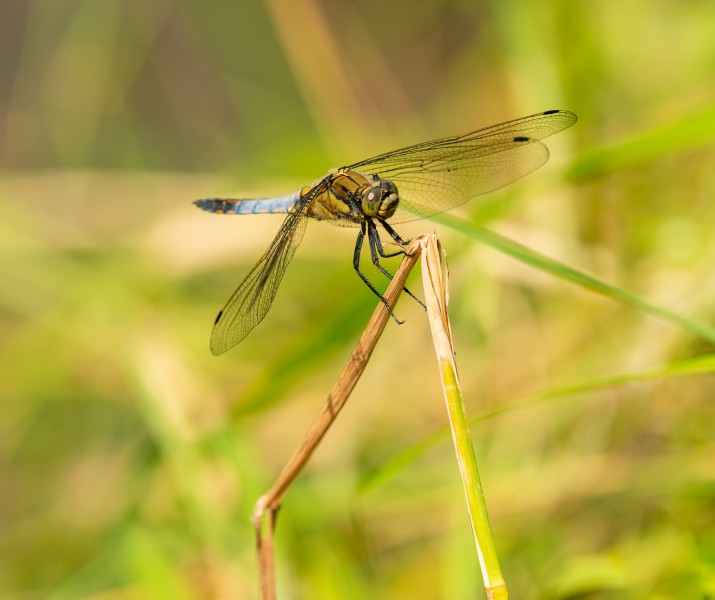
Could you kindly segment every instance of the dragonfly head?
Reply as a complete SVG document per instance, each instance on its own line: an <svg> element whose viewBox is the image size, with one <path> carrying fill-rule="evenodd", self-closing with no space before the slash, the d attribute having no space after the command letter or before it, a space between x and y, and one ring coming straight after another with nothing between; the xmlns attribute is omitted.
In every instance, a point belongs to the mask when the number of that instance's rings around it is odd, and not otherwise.
<svg viewBox="0 0 715 600"><path fill-rule="evenodd" d="M364 214L369 217L379 217L385 219L392 217L399 203L398 190L394 183L388 180L383 180L377 179L374 184L366 188L362 195L361 203Z"/></svg>

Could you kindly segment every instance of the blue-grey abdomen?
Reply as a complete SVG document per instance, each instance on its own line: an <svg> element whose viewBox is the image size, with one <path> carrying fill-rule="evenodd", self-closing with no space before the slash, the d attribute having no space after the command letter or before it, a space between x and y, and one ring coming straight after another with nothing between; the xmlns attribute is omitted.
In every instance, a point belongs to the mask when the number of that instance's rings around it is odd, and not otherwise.
<svg viewBox="0 0 715 600"><path fill-rule="evenodd" d="M218 214L286 214L296 203L299 198L299 192L291 194L272 198L244 199L218 198L203 199L195 201L194 204L205 211Z"/></svg>

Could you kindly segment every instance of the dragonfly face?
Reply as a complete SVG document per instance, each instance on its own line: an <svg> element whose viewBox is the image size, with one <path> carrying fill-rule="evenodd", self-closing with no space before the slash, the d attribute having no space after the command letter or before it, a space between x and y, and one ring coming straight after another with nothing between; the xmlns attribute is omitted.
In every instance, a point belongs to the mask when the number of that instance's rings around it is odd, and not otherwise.
<svg viewBox="0 0 715 600"><path fill-rule="evenodd" d="M375 176L375 183L378 185L373 185L365 190L362 195L362 209L365 216L379 218L387 220L393 216L399 204L399 198L397 188L394 183L388 180L381 180Z"/></svg>
<svg viewBox="0 0 715 600"><path fill-rule="evenodd" d="M308 219L324 220L335 225L359 227L353 258L353 266L359 276L381 300L397 321L386 300L361 271L359 265L362 245L367 236L373 265L388 278L393 277L380 263L380 257L394 256L402 252L386 253L379 236L378 224L400 245L406 243L390 225L431 216L458 206L477 196L502 187L540 167L548 160L548 149L540 140L574 124L578 117L569 111L550 110L465 134L422 143L379 155L330 172L327 176L292 194L271 198L249 199L203 199L194 203L205 211L220 214L287 213L287 217L267 251L240 284L216 319L211 339L211 351L219 355L237 344L264 318L270 307L287 266L303 236Z"/></svg>

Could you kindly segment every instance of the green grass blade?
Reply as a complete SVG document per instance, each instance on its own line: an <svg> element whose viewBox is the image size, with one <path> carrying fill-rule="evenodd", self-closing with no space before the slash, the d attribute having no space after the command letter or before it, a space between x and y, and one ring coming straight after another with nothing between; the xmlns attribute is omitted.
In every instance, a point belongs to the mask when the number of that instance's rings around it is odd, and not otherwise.
<svg viewBox="0 0 715 600"><path fill-rule="evenodd" d="M437 222L451 227L499 251L556 277L633 307L658 318L672 323L709 342L715 344L715 328L689 317L684 316L661 306L656 305L625 289L615 286L546 256L501 235L454 216L444 214L434 218Z"/></svg>
<svg viewBox="0 0 715 600"><path fill-rule="evenodd" d="M522 397L498 409L484 413L472 419L471 424L531 406L577 396L583 394L597 392L630 384L684 376L701 375L715 372L715 354L705 354L646 370L636 372L611 375ZM449 427L445 426L436 430L429 436L410 446L364 474L357 485L360 493L366 494L382 485L433 448L446 441L451 433Z"/></svg>
<svg viewBox="0 0 715 600"><path fill-rule="evenodd" d="M664 155L705 144L710 144L715 136L715 107L708 107L676 122L665 125L604 146L592 149L581 154L568 171L567 178L573 181L579 181L599 176L611 171L655 160Z"/></svg>

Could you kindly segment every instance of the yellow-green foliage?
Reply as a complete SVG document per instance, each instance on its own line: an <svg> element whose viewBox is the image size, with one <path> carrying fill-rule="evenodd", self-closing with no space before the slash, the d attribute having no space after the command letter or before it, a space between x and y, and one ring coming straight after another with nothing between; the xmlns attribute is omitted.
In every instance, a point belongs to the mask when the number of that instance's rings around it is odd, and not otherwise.
<svg viewBox="0 0 715 600"><path fill-rule="evenodd" d="M190 204L196 197L287 194L335 167L387 150L553 108L576 111L579 123L547 141L552 157L547 167L502 191L480 198L438 222L415 222L398 229L404 237L436 230L449 256L452 324L460 376L501 565L513 598L702 598L715 596L715 412L712 359L715 312L715 18L712 1L642 0L619 2L434 1L152 2L30 0L3 4L0 15L0 598L246 599L257 595L251 509L290 454L339 372L376 301L351 269L355 231L312 222L267 318L234 352L212 358L207 344L215 313L271 240L282 218L209 216ZM280 598L479 599L480 576L446 420L425 311L404 295L395 309L405 325L389 323L360 384L315 458L287 495L278 520L276 552ZM371 279L383 290L386 283L376 271Z"/></svg>

